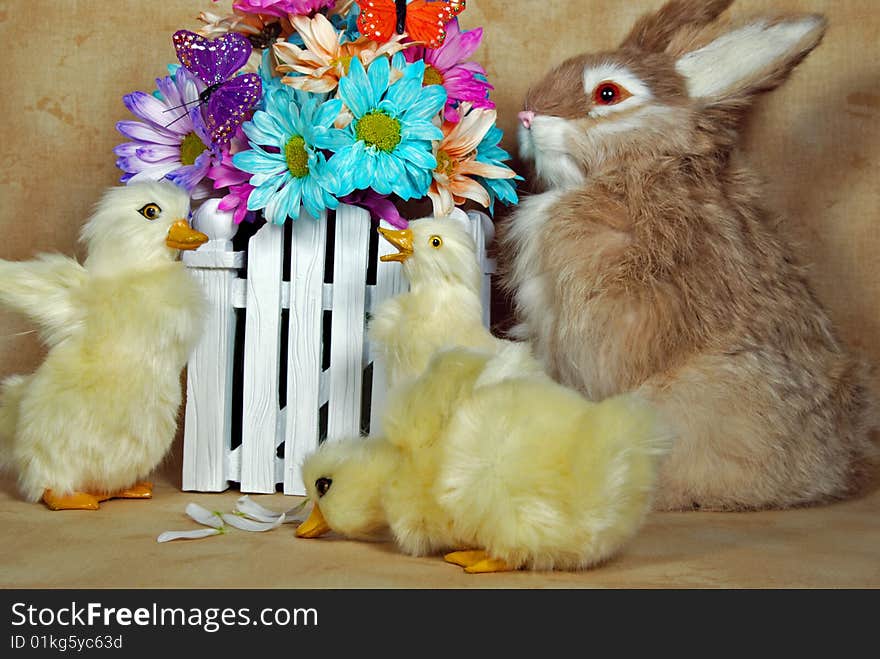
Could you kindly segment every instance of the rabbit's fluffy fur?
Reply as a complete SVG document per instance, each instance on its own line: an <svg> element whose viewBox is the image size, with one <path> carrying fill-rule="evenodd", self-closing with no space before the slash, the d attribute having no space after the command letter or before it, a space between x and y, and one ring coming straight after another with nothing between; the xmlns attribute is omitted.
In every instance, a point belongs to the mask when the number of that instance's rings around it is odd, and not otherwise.
<svg viewBox="0 0 880 659"><path fill-rule="evenodd" d="M553 377L596 400L635 389L659 405L676 426L678 440L661 470L656 506L661 509L748 509L792 506L844 497L861 487L870 471L875 450L868 432L876 419L866 366L847 354L800 268L776 231L776 218L762 205L760 184L735 153L742 121L757 95L776 88L821 41L827 22L819 15L759 17L734 26L716 20L733 0L680 0L640 20L617 51L575 57L561 64L528 91L519 143L547 190L524 200L503 232L506 283L513 295L520 322L518 334L531 340ZM609 81L617 85L613 104L604 103L599 92Z"/></svg>

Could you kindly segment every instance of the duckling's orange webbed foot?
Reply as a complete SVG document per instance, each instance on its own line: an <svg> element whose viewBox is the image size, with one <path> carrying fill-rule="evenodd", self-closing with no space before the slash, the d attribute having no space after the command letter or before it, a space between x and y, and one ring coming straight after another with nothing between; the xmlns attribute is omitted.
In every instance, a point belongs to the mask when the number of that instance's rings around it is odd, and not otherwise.
<svg viewBox="0 0 880 659"><path fill-rule="evenodd" d="M475 564L488 557L484 550L461 550L445 554L444 559L445 561L465 568Z"/></svg>
<svg viewBox="0 0 880 659"><path fill-rule="evenodd" d="M67 495L58 495L50 489L45 489L42 500L51 510L98 510L101 502L114 498L135 499L147 499L152 498L152 482L143 482L113 493L98 493L74 492Z"/></svg>
<svg viewBox="0 0 880 659"><path fill-rule="evenodd" d="M510 567L501 559L491 558L487 552L483 550L465 550L450 553L445 555L443 559L448 562L465 568L465 572L473 574L506 571L510 571L514 569Z"/></svg>
<svg viewBox="0 0 880 659"><path fill-rule="evenodd" d="M55 493L50 489L46 489L43 494L42 500L50 510L98 510L100 506L100 502L106 498L83 492L75 492L65 495L59 495Z"/></svg>
<svg viewBox="0 0 880 659"><path fill-rule="evenodd" d="M147 499L152 498L152 483L145 481L119 491L109 496L108 498L141 499Z"/></svg>
<svg viewBox="0 0 880 659"><path fill-rule="evenodd" d="M515 569L507 565L506 562L501 559L486 558L486 559L465 568L465 572L472 574L498 572L511 571Z"/></svg>

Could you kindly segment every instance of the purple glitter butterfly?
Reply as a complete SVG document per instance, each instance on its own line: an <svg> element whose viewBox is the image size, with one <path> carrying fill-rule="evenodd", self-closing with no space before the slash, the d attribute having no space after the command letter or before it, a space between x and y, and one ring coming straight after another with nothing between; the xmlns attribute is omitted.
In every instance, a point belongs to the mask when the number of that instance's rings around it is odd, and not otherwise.
<svg viewBox="0 0 880 659"><path fill-rule="evenodd" d="M172 36L178 59L184 67L203 81L208 86L199 96L200 104L206 105L205 122L212 139L217 144L225 144L229 141L237 128L260 99L262 94L261 77L252 73L232 76L246 64L252 52L252 46L246 37L237 33L228 33L212 40L186 30L179 30Z"/></svg>

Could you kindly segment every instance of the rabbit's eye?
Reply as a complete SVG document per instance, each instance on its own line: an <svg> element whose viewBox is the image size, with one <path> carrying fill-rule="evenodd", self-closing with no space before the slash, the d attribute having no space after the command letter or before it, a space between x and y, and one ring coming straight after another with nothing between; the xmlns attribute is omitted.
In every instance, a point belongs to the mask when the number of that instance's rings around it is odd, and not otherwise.
<svg viewBox="0 0 880 659"><path fill-rule="evenodd" d="M598 105L608 106L615 105L625 100L631 96L630 92L616 83L606 81L598 85L594 91L594 102Z"/></svg>

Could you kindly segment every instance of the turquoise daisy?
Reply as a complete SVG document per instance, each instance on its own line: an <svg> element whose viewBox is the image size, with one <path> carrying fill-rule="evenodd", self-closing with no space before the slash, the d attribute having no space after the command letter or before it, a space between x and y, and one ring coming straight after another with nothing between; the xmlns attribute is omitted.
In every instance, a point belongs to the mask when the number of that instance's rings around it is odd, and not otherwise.
<svg viewBox="0 0 880 659"><path fill-rule="evenodd" d="M271 48L266 48L263 52L260 66L258 72L261 78L261 82L263 91L263 98L258 108L262 109L265 104L263 101L269 93L274 92L286 86L281 83L281 78L272 74L275 69L274 61ZM325 95L321 95L322 100Z"/></svg>
<svg viewBox="0 0 880 659"><path fill-rule="evenodd" d="M233 163L237 168L252 175L249 182L254 188L248 199L247 209L253 211L262 209L267 221L282 225L288 217L296 219L299 215L301 206L316 220L324 209L335 209L338 204L336 193L338 182L321 149L326 147L330 128L341 110L342 102L338 100L326 100L323 94L305 94L287 86L280 86L264 96L264 107L254 113L252 120L243 124L242 128L249 141L251 148L233 155Z"/></svg>
<svg viewBox="0 0 880 659"><path fill-rule="evenodd" d="M440 85L423 85L425 63L421 61L407 65L403 57L396 58L394 64L404 73L400 79L389 85L391 67L388 57L378 57L366 70L357 58L352 59L348 75L339 80L338 95L351 112L353 119L345 129L331 130L330 147L335 153L328 162L339 178L338 196L343 196L356 190L371 189L381 195L395 194L404 200L424 197L432 181L432 173L437 164L431 148L431 141L443 138L442 130L431 122L446 103L446 90Z"/></svg>
<svg viewBox="0 0 880 659"><path fill-rule="evenodd" d="M486 134L477 147L475 158L479 162L495 166L506 167L505 162L509 160L510 156L499 144L503 136L503 131L494 125ZM524 180L518 175L512 179L489 179L482 177L475 177L488 191L490 199L490 204L489 208L490 214L494 215L494 206L496 199L507 205L514 205L518 203L518 198L513 180Z"/></svg>

